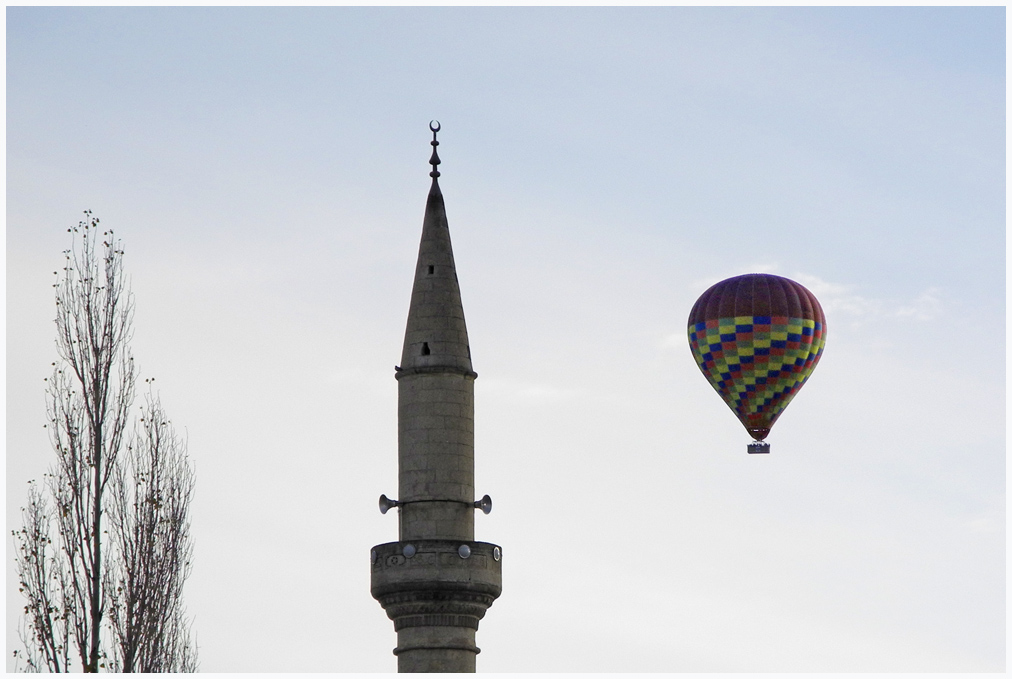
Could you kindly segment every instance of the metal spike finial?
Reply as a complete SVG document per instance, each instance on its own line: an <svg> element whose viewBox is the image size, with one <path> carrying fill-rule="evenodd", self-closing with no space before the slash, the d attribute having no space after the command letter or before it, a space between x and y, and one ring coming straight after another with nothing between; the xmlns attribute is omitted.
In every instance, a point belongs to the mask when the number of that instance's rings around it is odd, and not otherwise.
<svg viewBox="0 0 1012 679"><path fill-rule="evenodd" d="M429 173L431 177L438 178L440 174L437 167L441 162L438 156L436 147L440 144L435 137L441 128L441 126L438 120L431 120L429 126L429 127L433 134L433 139L431 143L433 147L433 152L429 162L433 167L433 171Z"/></svg>

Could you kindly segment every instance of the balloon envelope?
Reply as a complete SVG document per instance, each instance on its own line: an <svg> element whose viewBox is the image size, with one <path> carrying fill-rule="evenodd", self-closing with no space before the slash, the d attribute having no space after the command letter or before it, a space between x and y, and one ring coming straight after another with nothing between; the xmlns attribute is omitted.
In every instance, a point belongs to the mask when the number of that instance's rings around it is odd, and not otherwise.
<svg viewBox="0 0 1012 679"><path fill-rule="evenodd" d="M703 293L693 307L688 320L688 332L690 347L697 364L709 382L733 411L754 439L761 441L768 435L773 424L811 374L821 357L825 343L826 325L821 305L812 293L799 283L772 274L746 274L719 282Z"/></svg>

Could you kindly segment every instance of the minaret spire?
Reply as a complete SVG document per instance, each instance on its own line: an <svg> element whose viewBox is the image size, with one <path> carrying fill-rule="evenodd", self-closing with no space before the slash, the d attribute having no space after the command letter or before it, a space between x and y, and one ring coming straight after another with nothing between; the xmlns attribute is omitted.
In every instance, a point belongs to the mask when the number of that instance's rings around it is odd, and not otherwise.
<svg viewBox="0 0 1012 679"><path fill-rule="evenodd" d="M409 310L398 379L413 371L458 372L473 379L477 376L472 369L468 338L444 201L438 183L440 161L436 152L436 134L440 128L438 122L429 125L433 132L433 154L430 160L433 170L430 174L433 180L428 196Z"/></svg>
<svg viewBox="0 0 1012 679"><path fill-rule="evenodd" d="M468 340L443 197L438 184L438 121L432 121L432 184L428 195L400 365L394 369L398 385L398 442L399 500L380 497L381 512L397 506L399 513L399 541L373 547L371 591L393 621L398 637L398 670L404 672L475 672L475 633L486 610L501 593L501 547L474 540L474 509L491 510L491 498L474 501L474 378Z"/></svg>

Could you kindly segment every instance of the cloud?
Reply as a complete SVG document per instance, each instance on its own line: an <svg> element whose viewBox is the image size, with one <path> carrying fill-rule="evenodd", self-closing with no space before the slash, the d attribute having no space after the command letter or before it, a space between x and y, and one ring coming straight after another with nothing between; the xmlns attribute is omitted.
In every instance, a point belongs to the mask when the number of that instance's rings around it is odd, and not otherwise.
<svg viewBox="0 0 1012 679"><path fill-rule="evenodd" d="M855 329L866 326L872 322L889 320L912 322L928 322L941 317L945 310L941 287L929 287L912 299L867 296L858 293L859 285L831 282L810 274L795 272L787 276L802 284L815 294L823 308L831 328L849 327ZM744 267L736 273L698 279L692 282L692 290L703 291L715 284L743 270L772 273L779 268L777 263ZM656 347L663 351L680 350L687 341L684 331L676 331L658 338Z"/></svg>
<svg viewBox="0 0 1012 679"><path fill-rule="evenodd" d="M778 263L760 263L749 264L736 271L726 271L721 274L706 277L693 280L690 284L690 289L694 291L704 291L720 281L745 273L761 273L776 274L780 267Z"/></svg>
<svg viewBox="0 0 1012 679"><path fill-rule="evenodd" d="M853 292L855 286L842 284L831 283L814 276L806 274L798 274L793 277L815 294L827 315L841 314L859 318L883 315L886 306L882 300L864 297Z"/></svg>
<svg viewBox="0 0 1012 679"><path fill-rule="evenodd" d="M792 277L815 294L827 315L849 317L853 321L869 320L873 318L887 317L930 321L940 316L943 310L943 303L939 298L940 288L934 287L928 288L913 300L906 301L894 299L865 297L854 292L856 286L828 282L810 274L798 273Z"/></svg>
<svg viewBox="0 0 1012 679"><path fill-rule="evenodd" d="M1003 529L1003 521L996 511L990 511L978 516L971 521L967 522L966 526L972 533L996 533Z"/></svg>
<svg viewBox="0 0 1012 679"><path fill-rule="evenodd" d="M942 310L942 302L936 295L941 291L937 288L932 287L928 289L918 297L909 305L901 307L897 310L896 315L903 317L912 317L917 320L921 320L925 321L934 319L940 315Z"/></svg>
<svg viewBox="0 0 1012 679"><path fill-rule="evenodd" d="M665 336L659 343L658 348L665 350L670 349L681 349L687 341L685 332L678 332Z"/></svg>
<svg viewBox="0 0 1012 679"><path fill-rule="evenodd" d="M813 275L799 272L791 275L792 279L801 283L815 294L827 315L854 323L858 323L875 318L896 318L921 321L930 321L940 317L945 307L940 297L942 290L937 287L929 287L913 300L870 297L857 294L855 285L830 282ZM706 290L714 284L729 277L740 274L728 274L697 279L690 284L692 290ZM774 274L780 266L775 263L748 265L741 270ZM668 348L685 339L680 335L674 334L661 339L660 348Z"/></svg>

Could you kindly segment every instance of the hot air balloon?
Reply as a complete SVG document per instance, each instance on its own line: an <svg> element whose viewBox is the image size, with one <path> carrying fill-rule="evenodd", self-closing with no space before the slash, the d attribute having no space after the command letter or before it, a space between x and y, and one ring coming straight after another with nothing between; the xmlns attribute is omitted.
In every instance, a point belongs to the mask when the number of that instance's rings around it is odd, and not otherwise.
<svg viewBox="0 0 1012 679"><path fill-rule="evenodd" d="M769 444L764 441L774 423L811 374L822 355L825 343L826 327L823 311L815 296L803 286L786 278L769 274L746 274L721 281L704 292L694 304L688 319L688 337L693 356L702 373L739 419L754 440L748 447L748 453L769 453Z"/></svg>

